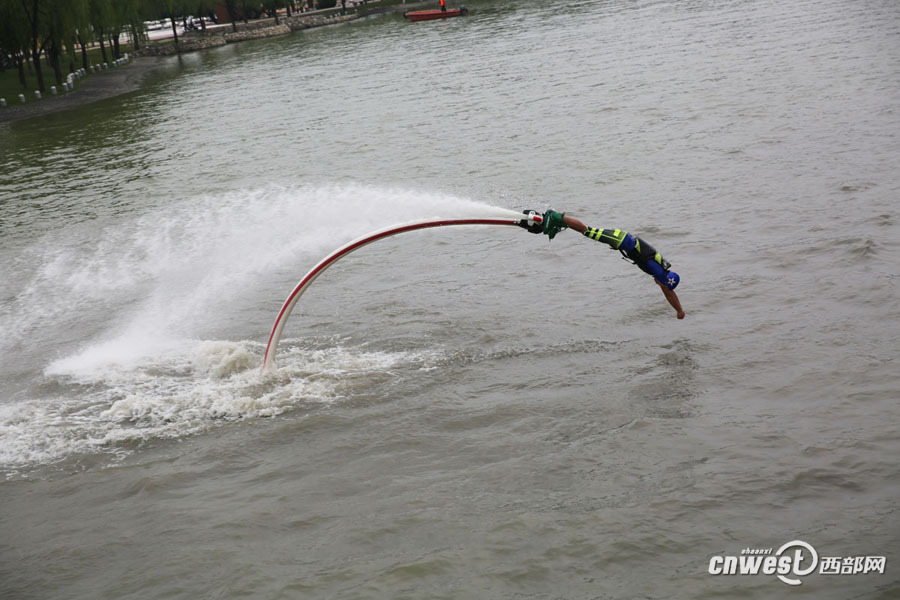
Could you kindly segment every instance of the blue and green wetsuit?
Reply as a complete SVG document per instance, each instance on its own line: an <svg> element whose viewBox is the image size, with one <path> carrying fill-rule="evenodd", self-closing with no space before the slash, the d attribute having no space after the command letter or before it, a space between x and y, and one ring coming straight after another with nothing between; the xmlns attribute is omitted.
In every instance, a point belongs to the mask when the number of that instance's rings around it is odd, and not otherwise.
<svg viewBox="0 0 900 600"><path fill-rule="evenodd" d="M617 229L602 229L589 227L582 233L585 237L605 243L613 249L619 250L623 256L634 262L640 269L654 277L660 283L672 290L677 284L677 275L673 274L675 281L670 276L670 270L671 264L662 257L660 253L647 242L625 231Z"/></svg>

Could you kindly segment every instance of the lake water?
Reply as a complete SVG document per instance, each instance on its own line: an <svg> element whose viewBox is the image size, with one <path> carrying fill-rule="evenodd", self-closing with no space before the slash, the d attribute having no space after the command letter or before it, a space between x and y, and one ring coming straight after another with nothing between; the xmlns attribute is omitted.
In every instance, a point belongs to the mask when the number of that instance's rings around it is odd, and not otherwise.
<svg viewBox="0 0 900 600"><path fill-rule="evenodd" d="M66 112L0 126L0 597L13 599L182 598L900 598L900 363L900 6L893 0L518 1L473 0L469 17L421 24L385 16L163 60L143 91ZM278 371L263 377L258 369L272 323L291 288L320 259L347 241L379 228L420 218L483 215L553 206L598 227L624 228L644 236L673 263L687 317L679 322L652 280L605 247L567 230L549 241L514 227L457 227L403 234L358 250L319 278L295 309L278 350ZM782 582L773 574L710 574L717 558L765 549L778 558L802 554ZM885 557L866 572L829 574L827 558Z"/></svg>

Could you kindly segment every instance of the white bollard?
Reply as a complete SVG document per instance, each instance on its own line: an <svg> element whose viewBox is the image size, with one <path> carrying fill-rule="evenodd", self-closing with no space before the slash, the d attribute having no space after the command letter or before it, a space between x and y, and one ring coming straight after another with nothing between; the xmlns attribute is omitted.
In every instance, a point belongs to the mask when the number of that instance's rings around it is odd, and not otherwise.
<svg viewBox="0 0 900 600"><path fill-rule="evenodd" d="M20 94L19 93L18 98L21 103L25 103L26 101L25 95L24 94Z"/></svg>
<svg viewBox="0 0 900 600"><path fill-rule="evenodd" d="M4 108L7 107L7 102L5 98L0 98L0 107Z"/></svg>
<svg viewBox="0 0 900 600"><path fill-rule="evenodd" d="M51 85L50 90L51 95L57 95L57 90L56 86L52 86Z"/></svg>
<svg viewBox="0 0 900 600"><path fill-rule="evenodd" d="M38 89L37 91L36 89L35 94L36 99L40 100L42 97L41 93Z"/></svg>

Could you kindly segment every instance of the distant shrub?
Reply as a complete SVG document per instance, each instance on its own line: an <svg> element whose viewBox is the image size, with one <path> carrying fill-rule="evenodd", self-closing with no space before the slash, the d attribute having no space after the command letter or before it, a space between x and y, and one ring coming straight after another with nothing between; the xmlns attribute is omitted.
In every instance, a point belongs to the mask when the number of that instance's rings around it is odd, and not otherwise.
<svg viewBox="0 0 900 600"><path fill-rule="evenodd" d="M334 8L336 5L338 0L318 0L318 8L323 9Z"/></svg>

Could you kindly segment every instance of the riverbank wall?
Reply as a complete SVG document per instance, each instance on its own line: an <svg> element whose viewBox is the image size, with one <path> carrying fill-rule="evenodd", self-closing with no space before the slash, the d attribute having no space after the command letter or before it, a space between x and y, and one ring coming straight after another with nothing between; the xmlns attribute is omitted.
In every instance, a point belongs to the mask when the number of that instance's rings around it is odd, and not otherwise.
<svg viewBox="0 0 900 600"><path fill-rule="evenodd" d="M359 18L358 13L330 14L298 15L279 19L279 24L275 24L270 20L236 24L236 28L228 27L211 28L206 31L189 32L180 37L177 45L171 41L165 43L151 44L133 52L134 56L165 56L223 46L229 43L279 36L306 29L343 23Z"/></svg>

